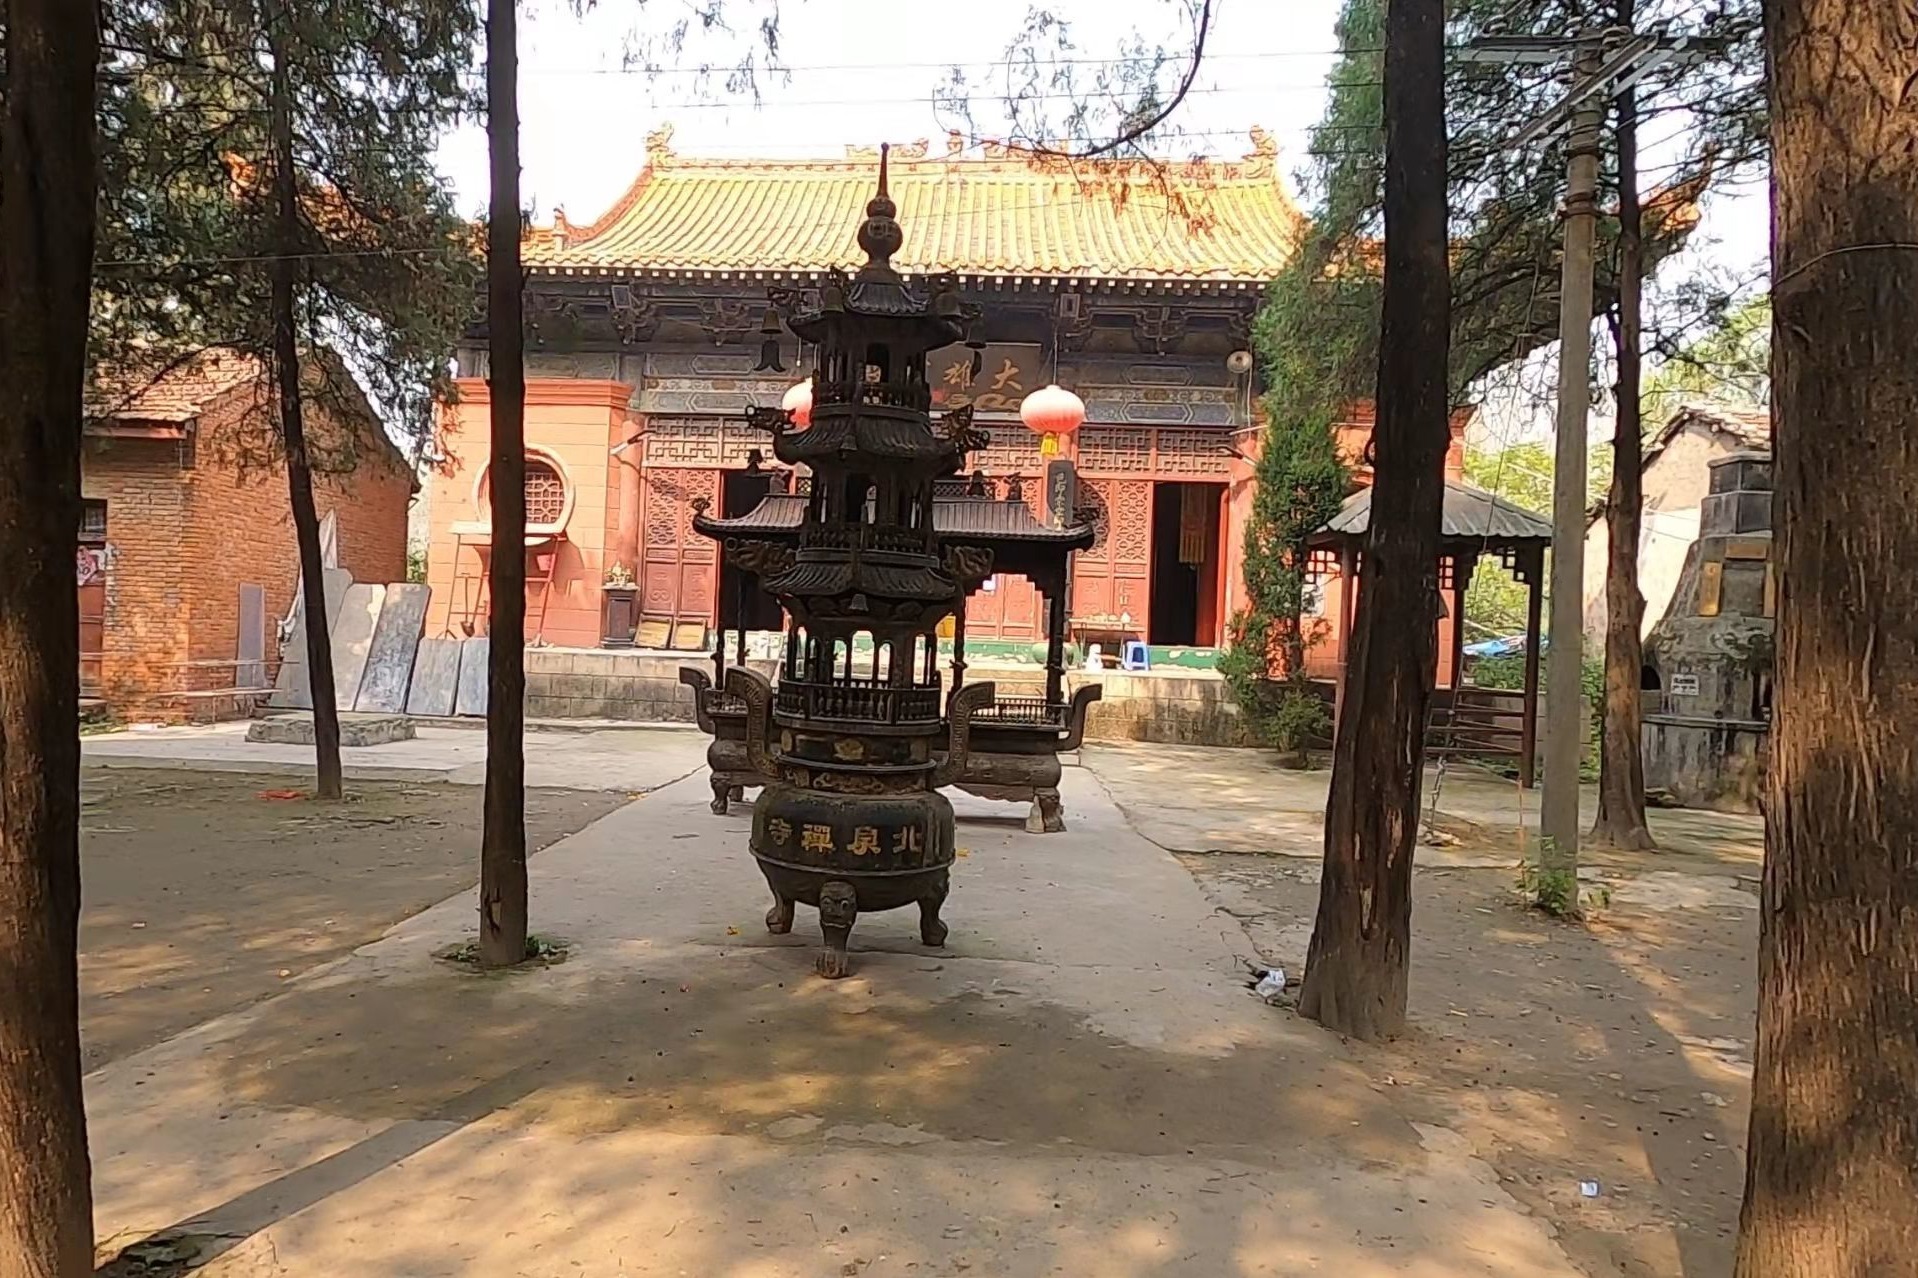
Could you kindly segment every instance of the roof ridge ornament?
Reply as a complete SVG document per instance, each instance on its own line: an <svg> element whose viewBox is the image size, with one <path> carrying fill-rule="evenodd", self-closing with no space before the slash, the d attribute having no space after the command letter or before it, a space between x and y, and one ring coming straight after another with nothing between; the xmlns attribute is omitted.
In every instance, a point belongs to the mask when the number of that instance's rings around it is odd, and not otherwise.
<svg viewBox="0 0 1918 1278"><path fill-rule="evenodd" d="M677 157L671 145L675 126L670 122L666 122L645 135L645 145L647 168L657 168Z"/></svg>
<svg viewBox="0 0 1918 1278"><path fill-rule="evenodd" d="M879 149L879 169L876 193L866 206L866 218L858 232L857 243L868 255L868 260L855 277L862 281L897 281L899 277L891 264L890 258L903 245L903 231L896 219L897 207L890 197L888 187L888 169L889 145L882 143Z"/></svg>

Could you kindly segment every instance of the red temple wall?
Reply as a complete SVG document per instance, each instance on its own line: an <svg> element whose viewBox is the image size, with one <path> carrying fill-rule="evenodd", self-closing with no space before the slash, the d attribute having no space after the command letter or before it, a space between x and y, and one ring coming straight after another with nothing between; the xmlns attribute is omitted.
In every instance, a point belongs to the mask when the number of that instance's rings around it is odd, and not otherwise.
<svg viewBox="0 0 1918 1278"><path fill-rule="evenodd" d="M613 561L618 513L618 476L611 448L630 435L630 386L614 381L531 377L527 382L525 433L529 454L556 467L570 493L571 507L561 540L527 552L529 579L551 574L550 586L527 585L527 636L555 646L597 646L601 636L602 582ZM484 634L487 602L483 548L488 541L483 479L489 463L490 388L483 378L456 382L458 399L442 411L440 446L445 459L428 477L427 583L432 587L426 634Z"/></svg>
<svg viewBox="0 0 1918 1278"><path fill-rule="evenodd" d="M526 436L529 448L556 460L576 495L542 620L537 617L537 591L529 591L529 631L558 646L595 646L600 642L602 581L614 562L634 564L644 617L717 622L718 548L691 530L692 502L700 496L719 506L723 471L743 467L750 439L736 433L736 424L687 418L645 419L628 410L632 389L623 382L536 377L528 381ZM1080 471L1081 505L1095 526L1095 544L1076 558L1068 613L1077 623L1127 621L1142 636L1150 628L1154 483L1216 483L1223 489L1217 528L1208 534L1196 624L1200 643L1223 641L1231 616L1243 606L1243 535L1250 513L1259 429L1089 425L1064 442ZM442 432L447 461L429 479L428 581L435 588L428 633L484 632L484 594L473 538L455 535L454 524L483 522L477 477L486 464L489 399L483 379L462 379L459 401L446 409ZM967 606L969 636L1028 643L1043 638L1044 601L1030 581L1002 573ZM1043 517L1043 465L1038 439L1016 423L992 423L993 443L973 460L1005 491L1006 476L1018 475L1026 501ZM1340 658L1335 638L1341 581L1325 582L1326 639L1311 653L1314 671L1336 672ZM1371 429L1370 406L1363 405L1339 428L1342 450L1358 463ZM1462 474L1464 413L1455 418L1446 476ZM1449 678L1450 618L1439 635ZM615 457L610 450L637 434L642 441ZM637 496L637 513L623 509Z"/></svg>

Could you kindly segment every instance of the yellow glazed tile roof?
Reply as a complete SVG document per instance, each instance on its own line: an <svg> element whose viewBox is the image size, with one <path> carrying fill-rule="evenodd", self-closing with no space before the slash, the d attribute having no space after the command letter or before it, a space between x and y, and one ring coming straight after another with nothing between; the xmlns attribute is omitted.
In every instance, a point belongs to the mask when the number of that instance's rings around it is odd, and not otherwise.
<svg viewBox="0 0 1918 1278"><path fill-rule="evenodd" d="M893 263L910 274L952 271L963 275L1264 283L1280 273L1295 245L1301 220L1276 171L1276 147L1263 131L1253 130L1254 151L1243 160L1179 162L1158 168L1134 162L1061 162L1000 145L969 154L954 139L944 155L929 155L925 142L891 149L890 184L906 242ZM669 149L670 129L648 139L648 164L630 189L604 216L589 226L570 225L560 211L550 226L532 228L523 247L525 266L546 273L720 272L814 272L861 261L854 237L877 180L878 151L850 148L844 160L716 160L679 157Z"/></svg>

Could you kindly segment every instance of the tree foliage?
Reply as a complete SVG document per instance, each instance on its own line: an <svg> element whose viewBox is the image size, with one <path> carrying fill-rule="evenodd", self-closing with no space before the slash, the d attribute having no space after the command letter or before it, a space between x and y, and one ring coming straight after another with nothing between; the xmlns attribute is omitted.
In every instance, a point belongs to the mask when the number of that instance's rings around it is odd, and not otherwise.
<svg viewBox="0 0 1918 1278"><path fill-rule="evenodd" d="M1159 7L1173 15L1169 31L1133 29L1120 43L1116 57L1088 58L1076 37L1074 23L1060 8L1034 3L1008 42L1000 66L991 74L970 76L956 65L935 92L935 107L969 141L1003 141L1044 156L1068 161L1103 156L1137 160L1156 172L1185 135L1176 115L1204 64L1217 0L1167 0ZM999 119L982 126L978 114L988 102Z"/></svg>
<svg viewBox="0 0 1918 1278"><path fill-rule="evenodd" d="M340 797L342 772L313 475L349 472L386 446L365 396L369 386L417 457L429 436L454 344L473 309L471 241L430 161L440 132L468 103L461 77L470 53L474 15L464 0L357 0L315 7L282 0L125 0L114 10L102 127L113 173L99 206L103 254L94 292L92 345L100 399L108 404L214 348L240 354L261 369L260 389L241 416L197 444L232 465L284 467L303 589L306 681L313 709L317 797Z"/></svg>
<svg viewBox="0 0 1918 1278"><path fill-rule="evenodd" d="M1452 218L1452 335L1449 378L1455 400L1464 403L1491 373L1557 341L1561 247L1558 214L1566 171L1562 143L1550 140L1515 150L1510 141L1521 124L1563 92L1553 67L1488 65L1455 60L1447 66L1447 99L1451 133L1448 192ZM1332 73L1327 112L1311 136L1312 166L1300 176L1314 215L1303 235L1292 285L1274 291L1269 307L1300 307L1315 339L1335 351L1316 384L1291 393L1316 397L1370 398L1377 359L1378 264L1383 136L1381 130L1383 0L1348 0L1337 25L1342 54ZM1646 25L1664 20L1674 32L1708 32L1723 41L1706 65L1663 68L1640 86L1641 119L1667 118L1683 126L1687 142L1682 157L1660 171L1646 210L1645 245L1648 268L1681 249L1697 222L1697 202L1712 181L1745 172L1762 156L1763 112L1756 0L1724 0L1709 12L1674 4L1644 5ZM1462 0L1451 7L1447 44L1456 49L1483 35L1561 36L1588 21L1588 6L1577 0ZM1617 217L1600 217L1593 314L1604 314L1616 301Z"/></svg>
<svg viewBox="0 0 1918 1278"><path fill-rule="evenodd" d="M1755 410L1769 406L1772 309L1769 294L1747 300L1725 312L1709 330L1692 340L1668 347L1655 371L1647 378L1642 397L1647 429L1656 429L1687 400L1709 400Z"/></svg>
<svg viewBox="0 0 1918 1278"><path fill-rule="evenodd" d="M427 439L453 345L474 312L475 245L431 159L441 134L472 102L464 80L476 31L472 6L462 0L351 0L321 5L245 0L124 0L110 8L101 123L104 163L92 342L96 368L162 368L206 347L231 347L272 365L271 266L283 254L295 255L300 348L334 350L341 362L318 370L315 397L349 413L358 405L358 382L384 411L391 431L414 442ZM276 219L268 133L274 48L284 57L290 90L299 214L295 243L287 247Z"/></svg>
<svg viewBox="0 0 1918 1278"><path fill-rule="evenodd" d="M1308 541L1312 534L1336 514L1351 484L1348 467L1338 454L1334 427L1340 406L1332 396L1311 394L1340 356L1335 347L1313 340L1304 308L1276 302L1263 310L1253 335L1269 389L1263 405L1267 423L1254 475L1253 501L1244 536L1246 607L1231 619L1228 649L1219 666L1256 734L1296 761L1310 740L1324 736L1328 725L1324 705L1306 683L1305 651L1318 636L1307 617ZM1303 286L1306 277L1295 272L1273 286L1275 299ZM1268 676L1275 670L1284 678L1281 687L1269 687Z"/></svg>
<svg viewBox="0 0 1918 1278"><path fill-rule="evenodd" d="M1536 513L1545 514L1551 510L1554 458L1551 443L1530 438L1499 447L1468 444L1463 461L1466 482ZM1526 622L1527 588L1500 564L1487 558L1478 564L1467 589L1465 608L1469 639L1522 634ZM1592 447L1587 455L1588 507L1602 503L1612 475L1612 449L1603 444Z"/></svg>

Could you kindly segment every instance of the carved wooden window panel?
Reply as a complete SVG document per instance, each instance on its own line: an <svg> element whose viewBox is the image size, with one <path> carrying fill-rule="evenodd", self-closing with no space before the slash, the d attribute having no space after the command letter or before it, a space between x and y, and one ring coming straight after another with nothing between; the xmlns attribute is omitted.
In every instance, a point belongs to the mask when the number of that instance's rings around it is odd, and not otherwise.
<svg viewBox="0 0 1918 1278"><path fill-rule="evenodd" d="M1152 494L1150 482L1129 481L1114 484L1114 559L1123 562L1144 562L1149 559L1152 516Z"/></svg>
<svg viewBox="0 0 1918 1278"><path fill-rule="evenodd" d="M524 492L525 496L525 516L527 524L550 526L559 523L565 511L566 497L565 481L554 466L538 458L528 457L525 461Z"/></svg>
<svg viewBox="0 0 1918 1278"><path fill-rule="evenodd" d="M1108 558L1107 549L1111 520L1103 484L1089 481L1081 483L1079 498L1079 517L1093 528L1094 536L1093 543L1084 554L1089 558L1100 560Z"/></svg>
<svg viewBox="0 0 1918 1278"><path fill-rule="evenodd" d="M1155 451L1158 471L1168 474L1223 477L1227 473L1229 458L1226 436L1220 431L1162 429L1157 432Z"/></svg>
<svg viewBox="0 0 1918 1278"><path fill-rule="evenodd" d="M1021 425L997 424L989 430L990 440L986 448L974 451L970 465L994 475L1019 474L1033 477L1042 472L1044 459L1041 454L1038 438Z"/></svg>

